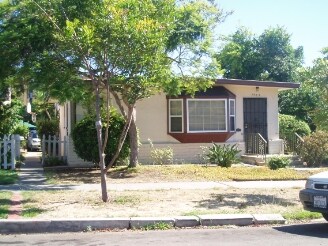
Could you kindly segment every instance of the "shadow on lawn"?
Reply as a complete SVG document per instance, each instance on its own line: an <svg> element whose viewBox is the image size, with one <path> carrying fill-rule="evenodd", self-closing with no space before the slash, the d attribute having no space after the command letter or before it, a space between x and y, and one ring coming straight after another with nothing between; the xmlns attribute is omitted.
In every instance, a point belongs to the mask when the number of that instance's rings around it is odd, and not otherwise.
<svg viewBox="0 0 328 246"><path fill-rule="evenodd" d="M50 178L67 183L73 183L77 182L87 184L95 183L99 183L100 177L100 168L61 168L59 169L46 170L45 173L48 178ZM110 169L107 174L107 177L113 179L126 179L131 178L135 176L133 172L126 167L120 168Z"/></svg>
<svg viewBox="0 0 328 246"><path fill-rule="evenodd" d="M199 201L197 207L201 208L214 209L218 209L221 207L225 207L227 206L242 209L253 206L266 205L272 205L289 206L293 205L298 204L298 201L293 202L289 200L271 195L253 194L248 194L246 193L241 196L240 194L232 194L212 194L212 198ZM242 201L239 201L239 198L242 198Z"/></svg>
<svg viewBox="0 0 328 246"><path fill-rule="evenodd" d="M8 212L8 207L9 207L11 203L10 199L0 199L0 206L1 204L0 211L0 219L2 219L6 218L6 215L7 217L9 210Z"/></svg>
<svg viewBox="0 0 328 246"><path fill-rule="evenodd" d="M0 199L0 204L3 205L10 205L11 204L11 200L9 199L7 199L3 198L5 199Z"/></svg>
<svg viewBox="0 0 328 246"><path fill-rule="evenodd" d="M19 204L19 203L23 204L23 208L21 211L23 217L34 217L38 215L39 214L46 212L47 210L36 207L29 205L30 202L34 203L37 201L30 199L25 199L16 203ZM9 214L10 213L18 213L20 212L16 210L12 210L11 212L7 209L12 205L16 205L14 201L13 203L10 199L0 199L0 204L3 206L9 206L6 208L1 208L0 206L0 218L5 219Z"/></svg>

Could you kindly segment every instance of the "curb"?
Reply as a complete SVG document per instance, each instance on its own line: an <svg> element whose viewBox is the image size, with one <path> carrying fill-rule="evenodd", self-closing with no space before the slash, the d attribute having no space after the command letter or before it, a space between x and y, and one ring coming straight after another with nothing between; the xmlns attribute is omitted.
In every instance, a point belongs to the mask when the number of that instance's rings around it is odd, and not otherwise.
<svg viewBox="0 0 328 246"><path fill-rule="evenodd" d="M140 229L148 227L154 229L158 228L162 225L169 226L165 228L180 228L204 226L215 226L230 225L245 226L271 224L285 224L285 219L279 214L257 214L253 215L247 214L214 214L212 215L186 216L168 217L144 217L122 218L94 219L62 219L40 220L29 220L25 219L19 220L0 220L0 234L7 234L31 233L62 232L73 232L112 229Z"/></svg>

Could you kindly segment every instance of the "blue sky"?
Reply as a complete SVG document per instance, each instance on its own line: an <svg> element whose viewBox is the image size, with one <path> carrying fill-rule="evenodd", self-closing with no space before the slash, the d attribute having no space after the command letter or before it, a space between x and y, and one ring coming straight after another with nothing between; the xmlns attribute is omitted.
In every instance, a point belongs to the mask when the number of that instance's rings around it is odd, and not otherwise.
<svg viewBox="0 0 328 246"><path fill-rule="evenodd" d="M302 45L304 49L304 57L305 65L310 66L315 58L320 57L320 50L324 47L328 47L328 0L217 0L220 7L227 11L232 10L235 12L227 18L225 22L218 27L218 33L226 35L231 34L240 26L244 26L250 29L254 34L259 35L270 26L275 27L278 25L286 28L287 32L291 34L291 42L294 48Z"/></svg>

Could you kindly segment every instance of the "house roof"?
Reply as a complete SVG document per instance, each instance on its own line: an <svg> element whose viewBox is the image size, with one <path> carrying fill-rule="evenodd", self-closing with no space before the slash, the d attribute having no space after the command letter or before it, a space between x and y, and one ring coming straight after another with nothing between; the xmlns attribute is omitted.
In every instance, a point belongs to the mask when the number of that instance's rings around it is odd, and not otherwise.
<svg viewBox="0 0 328 246"><path fill-rule="evenodd" d="M249 80L231 79L217 79L215 82L216 85L238 85L249 86L268 87L275 87L281 89L290 89L299 88L300 86L300 84L298 83L290 82L286 82L266 81Z"/></svg>
<svg viewBox="0 0 328 246"><path fill-rule="evenodd" d="M194 96L199 97L235 97L235 95L223 86L215 86L213 87L207 88L206 91L201 90L197 91L196 91ZM186 97L190 97L190 95L185 92L182 92L180 96Z"/></svg>

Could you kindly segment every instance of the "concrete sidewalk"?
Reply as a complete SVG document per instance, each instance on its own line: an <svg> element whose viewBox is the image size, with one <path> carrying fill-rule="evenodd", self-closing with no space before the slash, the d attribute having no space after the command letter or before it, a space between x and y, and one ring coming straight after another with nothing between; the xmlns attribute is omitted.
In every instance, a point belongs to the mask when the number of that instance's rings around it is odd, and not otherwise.
<svg viewBox="0 0 328 246"><path fill-rule="evenodd" d="M152 183L135 183L117 184L108 182L107 189L117 191L140 190L169 190L173 189L196 190L206 189L225 188L251 189L258 188L264 189L267 188L302 188L306 185L304 180L299 180L297 181L246 181L238 182L234 181L228 182L178 182ZM29 173L36 179L36 183L34 184L29 181L24 182L13 185L0 185L0 190L7 191L41 190L83 190L87 191L94 190L100 190L100 184L90 184L68 185L58 185L39 183L39 179L34 172Z"/></svg>
<svg viewBox="0 0 328 246"><path fill-rule="evenodd" d="M165 223L171 227L186 227L209 226L236 225L282 224L286 222L280 214L216 214L214 215L179 216L172 218L160 217L117 218L103 219L105 218L83 219L54 219L50 220L28 219L19 218L15 219L0 220L0 233L26 233L57 232L82 231L93 229L128 229L149 227L156 228L156 225ZM303 188L306 181L251 181L239 182L235 181L229 182L176 182L154 183L127 183L125 184L111 183L109 179L108 186L109 190L125 191L126 190L165 190L176 189L195 190L221 188L225 189L232 188L242 189L261 188ZM100 190L100 184L62 185L56 185L46 184L46 179L40 161L39 153L33 152L27 154L26 165L19 171L19 181L17 184L8 186L0 185L0 190L16 191L31 190Z"/></svg>

